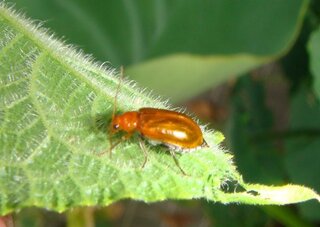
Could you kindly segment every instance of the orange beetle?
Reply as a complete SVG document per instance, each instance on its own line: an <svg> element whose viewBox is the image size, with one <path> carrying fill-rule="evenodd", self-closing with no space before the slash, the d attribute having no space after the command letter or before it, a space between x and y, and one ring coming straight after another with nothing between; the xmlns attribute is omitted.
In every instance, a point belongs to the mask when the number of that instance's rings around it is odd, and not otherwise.
<svg viewBox="0 0 320 227"><path fill-rule="evenodd" d="M126 137L130 137L134 132L138 132L143 137L156 144L162 144L175 151L180 152L190 152L203 147L207 146L207 144L203 138L202 131L195 121L186 115L178 112L163 109L149 108L142 108L137 111L126 112L120 115L115 116L112 121L112 134L120 130L128 133Z"/></svg>
<svg viewBox="0 0 320 227"><path fill-rule="evenodd" d="M163 109L151 108L142 108L137 111L130 111L119 115L115 115L116 103L116 98L113 113L111 124L111 130L110 135L122 130L127 133L122 139L129 139L135 132L139 133L141 137L147 139L150 143L155 145L160 144L168 147L170 152L173 157L175 162L184 175L186 175L178 163L177 159L175 157L175 152L182 153L187 152L191 152L204 147L209 147L203 137L202 131L196 122L186 115L178 112ZM140 139L140 145L144 153L145 159L142 166L143 168L147 161L147 154L145 150L143 142ZM114 144L111 143L110 154L112 150L120 141Z"/></svg>

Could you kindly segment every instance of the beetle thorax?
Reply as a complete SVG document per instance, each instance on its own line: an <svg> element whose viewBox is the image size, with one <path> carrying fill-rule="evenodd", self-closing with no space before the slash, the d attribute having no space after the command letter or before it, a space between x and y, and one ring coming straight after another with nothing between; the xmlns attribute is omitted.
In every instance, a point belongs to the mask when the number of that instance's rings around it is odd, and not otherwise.
<svg viewBox="0 0 320 227"><path fill-rule="evenodd" d="M122 130L128 132L132 132L136 130L138 125L138 112L134 111L130 111L132 112L126 112L123 114L115 116L114 120L113 121L113 125L118 125L118 130Z"/></svg>

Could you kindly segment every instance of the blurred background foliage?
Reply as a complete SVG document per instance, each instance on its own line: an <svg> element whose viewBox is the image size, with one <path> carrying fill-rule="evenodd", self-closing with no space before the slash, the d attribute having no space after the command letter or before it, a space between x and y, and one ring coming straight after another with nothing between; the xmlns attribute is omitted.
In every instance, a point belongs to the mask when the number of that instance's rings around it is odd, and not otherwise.
<svg viewBox="0 0 320 227"><path fill-rule="evenodd" d="M101 62L106 62L113 67L124 65L129 77L138 81L140 86L153 90L155 94L169 99L178 106L185 106L211 127L223 131L226 137L225 147L234 154L234 160L245 180L251 182L278 185L286 183L303 184L320 192L320 57L320 0L263 0L259 1L215 0L198 1L194 0L91 0L11 0L15 7L37 21L44 21L44 26L49 28L69 43L74 44ZM17 226L231 226L320 226L320 205L312 201L298 205L281 207L269 206L251 207L253 206L215 204L199 201L167 202L147 204L131 201L123 201L106 208L84 208L71 211L65 214L58 214L30 208L22 211L14 217Z"/></svg>

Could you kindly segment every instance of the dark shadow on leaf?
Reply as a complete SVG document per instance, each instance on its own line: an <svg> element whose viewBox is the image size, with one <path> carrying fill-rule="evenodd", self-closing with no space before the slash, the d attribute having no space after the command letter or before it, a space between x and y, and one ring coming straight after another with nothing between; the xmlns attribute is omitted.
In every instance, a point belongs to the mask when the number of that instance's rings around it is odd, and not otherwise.
<svg viewBox="0 0 320 227"><path fill-rule="evenodd" d="M255 196L259 196L260 195L257 191L251 190L246 192L249 194Z"/></svg>
<svg viewBox="0 0 320 227"><path fill-rule="evenodd" d="M111 115L107 113L103 114L97 114L93 119L93 123L92 127L93 127L95 131L107 133L109 129L109 125L111 124Z"/></svg>
<svg viewBox="0 0 320 227"><path fill-rule="evenodd" d="M236 193L245 192L246 190L245 188L240 185L237 181L229 181L227 182L222 185L221 186L221 190L226 193Z"/></svg>

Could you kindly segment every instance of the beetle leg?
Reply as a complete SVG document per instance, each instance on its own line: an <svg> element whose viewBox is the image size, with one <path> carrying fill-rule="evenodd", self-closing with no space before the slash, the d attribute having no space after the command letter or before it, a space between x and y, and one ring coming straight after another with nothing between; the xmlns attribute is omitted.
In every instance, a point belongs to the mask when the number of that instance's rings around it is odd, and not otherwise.
<svg viewBox="0 0 320 227"><path fill-rule="evenodd" d="M142 150L144 154L144 161L141 168L145 168L144 167L148 159L148 153L147 153L144 141L139 137L139 143L140 147Z"/></svg>
<svg viewBox="0 0 320 227"><path fill-rule="evenodd" d="M107 152L109 152L110 159L112 155L112 150L119 144L123 141L129 139L132 135L134 133L127 133L127 134L121 137L122 138L118 140L114 143L112 143L112 140L110 136L109 140L110 144L110 148L106 151L104 151L98 154L100 156L104 155Z"/></svg>
<svg viewBox="0 0 320 227"><path fill-rule="evenodd" d="M110 147L108 151L109 153L110 159L112 155L112 150L119 144L120 144L121 141L122 143L122 139L121 139L117 141L113 144L112 144L110 140Z"/></svg>
<svg viewBox="0 0 320 227"><path fill-rule="evenodd" d="M101 152L96 155L101 156L108 152L111 159L112 153L113 148L117 146L121 141L122 143L122 140L119 140L117 141L116 142L112 144L111 140L110 143L110 148L108 150Z"/></svg>
<svg viewBox="0 0 320 227"><path fill-rule="evenodd" d="M116 143L112 144L110 140L110 144L111 144L109 151L110 158L111 158L112 152L113 149L119 144L123 141L127 140L128 139L132 136L133 133L128 133L124 135L123 135L120 140L116 141Z"/></svg>
<svg viewBox="0 0 320 227"><path fill-rule="evenodd" d="M173 150L169 150L171 155L173 158L175 163L182 173L183 175L188 176L184 171L179 164L179 163L175 155L175 152Z"/></svg>
<svg viewBox="0 0 320 227"><path fill-rule="evenodd" d="M201 146L203 148L209 148L209 145L208 144L204 139L203 142Z"/></svg>
<svg viewBox="0 0 320 227"><path fill-rule="evenodd" d="M128 133L122 136L121 139L123 141L128 139L134 134L130 132L131 133Z"/></svg>

